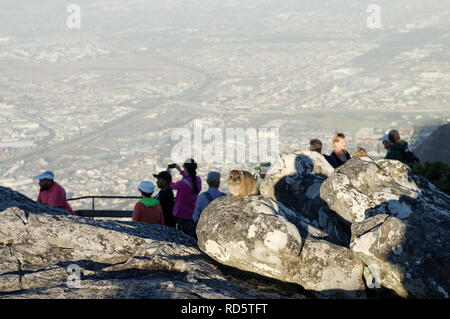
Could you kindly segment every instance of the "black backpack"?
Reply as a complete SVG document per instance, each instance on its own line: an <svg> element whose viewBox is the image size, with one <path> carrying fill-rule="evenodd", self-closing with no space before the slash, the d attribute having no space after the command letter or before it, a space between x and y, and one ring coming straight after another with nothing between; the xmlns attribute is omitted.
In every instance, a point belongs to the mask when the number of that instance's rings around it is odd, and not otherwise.
<svg viewBox="0 0 450 319"><path fill-rule="evenodd" d="M211 203L213 200L212 196L207 192L204 193L204 194L206 197L209 203ZM227 194L220 192L221 193L219 197L225 196Z"/></svg>
<svg viewBox="0 0 450 319"><path fill-rule="evenodd" d="M407 149L406 149L403 154L403 162L406 163L416 163L414 162L420 163L420 161L418 157L412 152Z"/></svg>

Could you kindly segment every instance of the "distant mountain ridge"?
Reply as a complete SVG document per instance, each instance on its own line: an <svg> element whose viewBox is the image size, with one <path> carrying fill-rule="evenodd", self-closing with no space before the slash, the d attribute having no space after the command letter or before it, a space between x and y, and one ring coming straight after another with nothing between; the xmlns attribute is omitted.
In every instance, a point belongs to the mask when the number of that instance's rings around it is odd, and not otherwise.
<svg viewBox="0 0 450 319"><path fill-rule="evenodd" d="M423 163L427 161L441 161L449 165L450 165L450 147L448 147L450 139L450 123L446 123L437 129L429 136L418 146L412 150L420 160Z"/></svg>

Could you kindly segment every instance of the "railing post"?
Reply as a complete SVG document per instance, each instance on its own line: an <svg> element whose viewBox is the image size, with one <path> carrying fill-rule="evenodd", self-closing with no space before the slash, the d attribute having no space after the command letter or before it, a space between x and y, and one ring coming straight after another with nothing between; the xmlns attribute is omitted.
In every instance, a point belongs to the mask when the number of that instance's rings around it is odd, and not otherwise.
<svg viewBox="0 0 450 319"><path fill-rule="evenodd" d="M93 196L92 199L92 211L95 211L95 202L94 204L95 200L95 196ZM94 220L94 217L91 217L92 220Z"/></svg>

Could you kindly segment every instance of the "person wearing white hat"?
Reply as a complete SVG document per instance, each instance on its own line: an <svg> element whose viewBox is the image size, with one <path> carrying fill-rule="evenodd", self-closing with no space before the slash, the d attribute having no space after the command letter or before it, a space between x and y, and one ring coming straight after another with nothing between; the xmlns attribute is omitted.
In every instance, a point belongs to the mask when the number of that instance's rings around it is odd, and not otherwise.
<svg viewBox="0 0 450 319"><path fill-rule="evenodd" d="M164 221L163 212L159 201L152 197L154 190L154 184L150 181L146 180L139 183L138 190L141 192L142 198L138 203L136 203L133 211L132 220L138 222L143 222L151 224L157 224L164 225Z"/></svg>
<svg viewBox="0 0 450 319"><path fill-rule="evenodd" d="M45 171L34 178L39 180L40 191L37 200L38 203L43 203L49 206L58 207L69 211L72 215L76 215L70 206L67 201L65 189L54 181L54 175L52 171Z"/></svg>

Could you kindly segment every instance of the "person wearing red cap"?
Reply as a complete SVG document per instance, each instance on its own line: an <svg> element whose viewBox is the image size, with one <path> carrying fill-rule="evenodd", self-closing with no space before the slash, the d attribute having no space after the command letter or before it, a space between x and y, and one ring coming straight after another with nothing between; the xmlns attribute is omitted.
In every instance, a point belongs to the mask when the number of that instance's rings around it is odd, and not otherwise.
<svg viewBox="0 0 450 319"><path fill-rule="evenodd" d="M46 171L35 177L39 180L40 191L37 200L38 203L43 203L49 206L58 207L69 211L72 215L76 215L70 206L67 201L66 194L64 188L54 181L54 174L50 171Z"/></svg>

